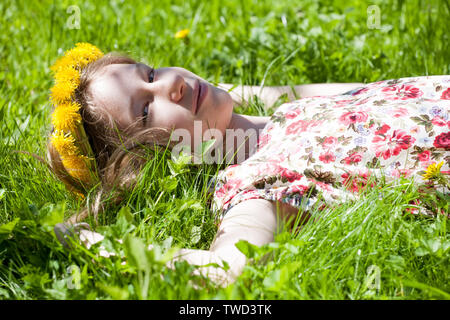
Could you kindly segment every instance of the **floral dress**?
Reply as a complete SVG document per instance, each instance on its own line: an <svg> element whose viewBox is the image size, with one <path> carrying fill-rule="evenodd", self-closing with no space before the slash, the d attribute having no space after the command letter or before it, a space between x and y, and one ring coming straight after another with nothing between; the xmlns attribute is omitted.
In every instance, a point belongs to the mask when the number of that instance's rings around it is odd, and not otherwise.
<svg viewBox="0 0 450 320"><path fill-rule="evenodd" d="M441 171L448 173L450 162L450 118L450 76L430 76L424 77L405 78L375 82L339 95L310 97L283 104L273 114L260 135L255 153L241 164L228 166L217 175L213 192L212 207L219 219L236 204L249 199L259 199L276 200L306 210L319 201L323 204L354 199L358 192L368 186L373 186L371 177L384 177L388 181L402 176L409 177L414 176L414 181L423 181L422 174L432 164L442 164Z"/></svg>

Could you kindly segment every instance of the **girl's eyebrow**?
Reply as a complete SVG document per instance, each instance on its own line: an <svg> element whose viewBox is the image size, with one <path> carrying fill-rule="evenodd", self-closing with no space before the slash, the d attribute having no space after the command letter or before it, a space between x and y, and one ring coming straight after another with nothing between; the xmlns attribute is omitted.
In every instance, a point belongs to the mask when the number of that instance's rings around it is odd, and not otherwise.
<svg viewBox="0 0 450 320"><path fill-rule="evenodd" d="M137 65L136 63L137 70L138 68L138 73L141 75L143 80L146 80L146 76L145 78L146 72L145 73L146 69L146 66L144 64L140 63L138 63Z"/></svg>

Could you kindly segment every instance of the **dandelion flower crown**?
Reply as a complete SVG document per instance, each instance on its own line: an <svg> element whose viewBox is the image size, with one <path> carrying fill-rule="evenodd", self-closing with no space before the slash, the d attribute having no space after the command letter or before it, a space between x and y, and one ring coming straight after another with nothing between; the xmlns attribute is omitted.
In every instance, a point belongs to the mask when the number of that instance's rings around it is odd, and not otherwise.
<svg viewBox="0 0 450 320"><path fill-rule="evenodd" d="M64 56L58 59L51 68L55 80L55 84L51 89L50 100L54 108L51 118L54 129L50 138L52 144L58 153L62 161L64 167L71 177L80 182L85 190L98 181L97 169L94 155L86 133L84 129L80 112L80 105L75 100L75 91L80 83L80 78L82 69L92 62L97 60L104 55L97 47L88 43L77 43L75 47L65 52ZM84 197L79 192L79 196Z"/></svg>

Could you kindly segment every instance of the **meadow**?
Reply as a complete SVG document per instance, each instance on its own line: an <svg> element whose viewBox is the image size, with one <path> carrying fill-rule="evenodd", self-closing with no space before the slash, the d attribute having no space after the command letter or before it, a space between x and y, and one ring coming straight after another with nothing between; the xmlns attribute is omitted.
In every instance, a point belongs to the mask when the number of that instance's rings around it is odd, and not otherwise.
<svg viewBox="0 0 450 320"><path fill-rule="evenodd" d="M402 77L450 74L450 58L448 24L450 17L449 0L415 1L302 0L158 1L49 1L3 0L0 4L0 299L409 299L450 299L450 224L444 214L431 218L409 214L415 199L421 198L443 212L448 212L449 195L424 195L412 181L405 179L368 190L356 202L343 204L325 212L311 212L322 218L311 220L297 232L281 229L272 243L258 248L241 241L239 247L251 261L234 284L224 288L190 275L194 267L180 262L174 271L165 266L174 247L208 249L217 227L208 205L207 183L220 169L213 165L190 166L179 160L170 160L165 153L149 162L142 180L122 204L110 208L100 218L96 230L105 236L104 241L88 250L80 245L68 251L57 241L52 227L79 209L82 203L55 178L44 164L32 157L14 150L28 151L45 158L51 108L48 97L52 82L50 67L59 56L79 42L91 42L104 52L119 51L154 66L179 66L190 70L213 83L231 83L239 85L289 85L330 82L371 82ZM264 106L256 99L235 111L251 115L270 115L276 106ZM116 255L106 258L100 255L100 245ZM176 31L190 29L185 38L175 38ZM154 251L144 250L148 244L155 244Z"/></svg>

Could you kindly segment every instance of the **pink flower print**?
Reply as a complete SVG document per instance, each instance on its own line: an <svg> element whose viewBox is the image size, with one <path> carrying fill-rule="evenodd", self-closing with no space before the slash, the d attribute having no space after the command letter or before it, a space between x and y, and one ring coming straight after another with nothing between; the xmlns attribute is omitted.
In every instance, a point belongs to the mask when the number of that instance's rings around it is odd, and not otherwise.
<svg viewBox="0 0 450 320"><path fill-rule="evenodd" d="M450 132L445 132L447 133L442 133L436 137L433 143L433 145L437 148L439 148L450 149Z"/></svg>
<svg viewBox="0 0 450 320"><path fill-rule="evenodd" d="M352 191L353 192L358 192L364 190L367 184L367 182L369 175L368 173L364 173L362 172L358 174L350 174L346 172L340 176L343 180L343 184L347 189ZM371 187L375 186L372 182Z"/></svg>
<svg viewBox="0 0 450 320"><path fill-rule="evenodd" d="M290 182L292 182L296 180L300 180L303 176L303 175L295 171L286 169L283 169L281 172L281 177L287 178L286 179Z"/></svg>
<svg viewBox="0 0 450 320"><path fill-rule="evenodd" d="M431 121L433 125L439 126L443 127L441 126L446 126L447 124L447 122L445 120L438 116L436 116L431 120L433 121Z"/></svg>
<svg viewBox="0 0 450 320"><path fill-rule="evenodd" d="M416 98L420 97L424 94L423 93L420 89L415 87L412 85L406 85L404 84L400 86L393 85L383 88L382 91L385 95L385 98L393 100L404 100Z"/></svg>
<svg viewBox="0 0 450 320"><path fill-rule="evenodd" d="M359 122L366 122L368 115L366 112L361 111L357 111L355 112L347 112L342 115L341 116L339 119L342 123L346 125L350 125Z"/></svg>
<svg viewBox="0 0 450 320"><path fill-rule="evenodd" d="M409 177L413 171L408 169L394 169L393 171L392 169L391 175L396 178L404 177L405 178Z"/></svg>
<svg viewBox="0 0 450 320"><path fill-rule="evenodd" d="M354 152L356 153L353 153L349 156L345 158L344 159L345 163L348 165L359 163L362 159L362 154L358 152Z"/></svg>
<svg viewBox="0 0 450 320"><path fill-rule="evenodd" d="M389 110L388 113L389 114L394 117L398 118L400 117L404 117L408 115L409 114L407 109L402 107L400 107L393 110Z"/></svg>
<svg viewBox="0 0 450 320"><path fill-rule="evenodd" d="M384 135L390 128L390 126L385 124L374 133L377 135Z"/></svg>
<svg viewBox="0 0 450 320"><path fill-rule="evenodd" d="M401 130L394 130L392 135L378 135L374 137L372 141L376 152L376 156L378 157L382 156L385 160L393 156L397 155L403 150L407 149L415 142L415 138L407 135L405 131Z"/></svg>
<svg viewBox="0 0 450 320"><path fill-rule="evenodd" d="M324 149L328 149L334 147L337 143L337 138L335 137L330 136L325 138L322 144L322 146Z"/></svg>
<svg viewBox="0 0 450 320"><path fill-rule="evenodd" d="M331 186L329 184L315 180L316 179L311 179L312 182L318 187L324 191L331 192L333 191Z"/></svg>
<svg viewBox="0 0 450 320"><path fill-rule="evenodd" d="M230 193L233 189L233 187L231 185L225 184L215 192L215 196L219 198L223 198Z"/></svg>
<svg viewBox="0 0 450 320"><path fill-rule="evenodd" d="M309 128L316 126L322 123L324 121L304 120L299 120L289 125L286 129L286 134L289 135L294 134L298 134L303 132L308 131Z"/></svg>
<svg viewBox="0 0 450 320"><path fill-rule="evenodd" d="M264 147L266 145L267 145L271 138L271 135L267 134L262 134L259 138L257 145L257 147L258 149Z"/></svg>
<svg viewBox="0 0 450 320"><path fill-rule="evenodd" d="M301 112L301 109L300 108L296 108L296 109L288 111L285 114L285 118L288 119L293 119L297 117Z"/></svg>
<svg viewBox="0 0 450 320"><path fill-rule="evenodd" d="M354 101L355 100L349 99L344 99L346 100L335 101L335 106L333 107L337 108L344 107L348 105L350 103Z"/></svg>
<svg viewBox="0 0 450 320"><path fill-rule="evenodd" d="M257 167L256 174L258 176L274 176L280 173L284 170L284 168L275 163L269 162L267 162Z"/></svg>
<svg viewBox="0 0 450 320"><path fill-rule="evenodd" d="M291 193L299 193L301 195L305 194L309 189L308 186L302 185L291 185L289 188Z"/></svg>
<svg viewBox="0 0 450 320"><path fill-rule="evenodd" d="M450 88L448 88L444 91L443 91L441 96L440 99L449 100L450 100Z"/></svg>
<svg viewBox="0 0 450 320"><path fill-rule="evenodd" d="M254 191L256 190L246 190L242 192L241 197L241 201L243 201L248 200L261 198L257 192Z"/></svg>
<svg viewBox="0 0 450 320"><path fill-rule="evenodd" d="M327 153L323 153L319 156L319 160L320 160L325 163L329 163L335 161L336 158L334 154L330 152L325 152Z"/></svg>
<svg viewBox="0 0 450 320"><path fill-rule="evenodd" d="M426 150L418 154L418 158L420 162L426 162L430 161L431 153L429 150Z"/></svg>

